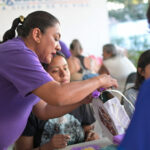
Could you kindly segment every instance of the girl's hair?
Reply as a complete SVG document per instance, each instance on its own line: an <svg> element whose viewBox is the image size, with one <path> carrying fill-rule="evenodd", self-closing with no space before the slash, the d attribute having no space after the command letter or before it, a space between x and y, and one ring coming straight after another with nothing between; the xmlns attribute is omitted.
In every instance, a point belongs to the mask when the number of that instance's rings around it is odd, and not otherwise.
<svg viewBox="0 0 150 150"><path fill-rule="evenodd" d="M4 33L3 38L3 42L4 42L15 37L16 33L17 30L18 36L24 37L27 37L32 29L37 28L39 28L40 29L42 33L44 33L46 28L51 27L52 27L56 24L59 23L58 19L56 17L49 13L45 11L36 11L31 13L25 18L24 19L22 15L14 20L10 29Z"/></svg>
<svg viewBox="0 0 150 150"><path fill-rule="evenodd" d="M54 54L53 58L57 56L61 56L65 58L66 59L63 53L59 51L57 51L55 55ZM48 71L48 68L49 64L42 63L43 68L47 71Z"/></svg>
<svg viewBox="0 0 150 150"><path fill-rule="evenodd" d="M74 51L75 56L77 56L81 54L82 48L81 44L78 39L74 39L70 45L70 50Z"/></svg>
<svg viewBox="0 0 150 150"><path fill-rule="evenodd" d="M111 54L112 57L116 56L118 54L116 46L113 44L105 44L103 47L103 51L104 51L109 54Z"/></svg>
<svg viewBox="0 0 150 150"><path fill-rule="evenodd" d="M147 17L147 20L150 26L150 3L147 5L149 5L147 11L147 15L146 13Z"/></svg>
<svg viewBox="0 0 150 150"><path fill-rule="evenodd" d="M137 72L135 86L136 89L140 89L139 88L145 79L141 74L140 72L139 74L138 68L141 68L141 72L144 71L145 71L145 67L149 64L150 64L150 50L147 50L143 52L139 58L137 66Z"/></svg>

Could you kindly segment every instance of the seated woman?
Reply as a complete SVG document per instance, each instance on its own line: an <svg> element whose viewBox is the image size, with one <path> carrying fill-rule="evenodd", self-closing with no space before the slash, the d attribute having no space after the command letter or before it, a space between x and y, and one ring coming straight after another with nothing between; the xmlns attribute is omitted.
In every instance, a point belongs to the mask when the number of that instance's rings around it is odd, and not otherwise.
<svg viewBox="0 0 150 150"><path fill-rule="evenodd" d="M40 148L42 150L55 149L59 148L63 148L70 144L73 144L85 141L98 139L99 138L97 134L92 131L94 126L90 125L95 122L95 120L88 104L84 104L79 107L70 113L58 118L46 120L47 121L39 120L32 112L28 120L27 126L26 127L22 135L17 141L15 145L16 150L30 150L34 149L36 150ZM55 80L61 84L65 84L70 82L70 74L67 63L63 55L59 52L58 51L52 60L52 62L48 65L44 64L43 66L47 71Z"/></svg>
<svg viewBox="0 0 150 150"><path fill-rule="evenodd" d="M136 81L134 87L132 87L128 89L124 92L124 94L130 102L134 105L136 101L137 95L140 87L144 80L150 78L150 50L146 50L148 51L143 52L139 58L137 66L137 68ZM125 109L131 119L134 110L133 109L129 103L125 101L124 100L124 105Z"/></svg>
<svg viewBox="0 0 150 150"><path fill-rule="evenodd" d="M95 59L92 58L94 57L87 57L83 56L83 49L79 40L77 39L75 39L71 42L70 47L70 51L72 56L68 59L68 64L71 75L71 80L73 81L82 80L84 76L84 75L91 74L95 74L97 73L99 69L99 65Z"/></svg>
<svg viewBox="0 0 150 150"><path fill-rule="evenodd" d="M109 43L111 44L105 44L103 47L103 63L105 67L106 67L111 76L113 76L116 80L117 78L118 83L119 87L118 85L118 90L122 92L123 92L125 84L125 82L129 74L133 72L136 72L136 69L132 62L125 56L120 54L118 51L117 47L113 44Z"/></svg>

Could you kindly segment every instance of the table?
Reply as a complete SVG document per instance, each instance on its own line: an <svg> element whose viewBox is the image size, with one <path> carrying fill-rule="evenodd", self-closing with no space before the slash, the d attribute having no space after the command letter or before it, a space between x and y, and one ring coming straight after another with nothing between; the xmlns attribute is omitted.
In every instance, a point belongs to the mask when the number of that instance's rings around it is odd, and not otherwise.
<svg viewBox="0 0 150 150"><path fill-rule="evenodd" d="M85 146L95 144L93 145L97 145L103 147L113 144L112 141L111 141L107 138L100 138L102 139L87 142L76 144L68 146L62 149L58 149L61 150L70 150L75 147Z"/></svg>

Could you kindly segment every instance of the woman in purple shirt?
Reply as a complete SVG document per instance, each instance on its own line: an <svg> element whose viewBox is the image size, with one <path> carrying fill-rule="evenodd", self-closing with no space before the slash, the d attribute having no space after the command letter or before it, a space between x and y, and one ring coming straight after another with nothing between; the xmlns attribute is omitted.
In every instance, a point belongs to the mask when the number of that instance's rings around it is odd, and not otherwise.
<svg viewBox="0 0 150 150"><path fill-rule="evenodd" d="M43 11L36 11L29 14L26 18L20 17L15 19L12 24L11 28L4 34L3 39L3 43L0 44L0 65L1 63L0 72L0 133L0 150L4 150L16 140L21 134L25 126L30 113L34 105L34 113L41 119L55 118L63 114L68 112L77 107L85 102L84 98L99 87L107 88L113 86L117 86L116 80L107 75L98 76L84 81L68 83L62 85L54 80L43 68L40 62L43 62L49 64L51 61L51 59L56 52L60 50L59 40L61 35L60 32L60 25L58 20L52 15L47 12ZM18 34L17 37L15 36L16 30Z"/></svg>

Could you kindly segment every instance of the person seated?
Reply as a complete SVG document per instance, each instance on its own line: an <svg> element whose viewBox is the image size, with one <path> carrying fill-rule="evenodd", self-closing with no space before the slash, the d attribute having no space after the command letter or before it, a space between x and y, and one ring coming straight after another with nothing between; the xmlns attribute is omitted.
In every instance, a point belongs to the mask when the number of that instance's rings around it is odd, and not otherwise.
<svg viewBox="0 0 150 150"><path fill-rule="evenodd" d="M138 60L137 67L136 79L135 84L134 86L128 89L124 92L124 94L129 101L130 101L134 106L137 98L137 95L140 87L144 80L150 78L150 50L146 50L148 51L144 51L140 56ZM126 111L130 118L131 118L134 111L134 110L131 106L127 101L124 101L124 106Z"/></svg>
<svg viewBox="0 0 150 150"><path fill-rule="evenodd" d="M117 49L115 45L111 44L107 44L103 46L103 63L104 65L107 69L110 75L114 77L116 80L117 78L118 83L119 87L118 85L118 91L119 89L122 93L123 92L125 84L125 82L129 74L133 72L136 72L136 69L132 62L125 56L120 54Z"/></svg>
<svg viewBox="0 0 150 150"><path fill-rule="evenodd" d="M95 62L97 61L91 57L87 57L83 56L83 49L79 40L78 39L74 39L70 45L70 51L72 55L68 61L69 68L71 73L71 80L73 81L78 80L82 80L84 75L95 73L96 73L95 68L96 68L96 64L99 64Z"/></svg>
<svg viewBox="0 0 150 150"><path fill-rule="evenodd" d="M32 112L28 120L27 126L26 127L22 135L17 141L15 144L15 150L27 150L35 149L35 150L39 148L42 150L48 150L52 149L63 148L67 146L68 145L86 141L94 140L100 138L97 134L93 132L93 127L92 123L96 122L91 111L89 104L84 104L79 107L70 113L65 115L58 118L50 119L43 121L45 120L39 120ZM70 82L70 73L68 67L67 62L63 55L59 52L57 52L49 65L45 64L43 64L43 65L45 69L55 80L61 84L66 84Z"/></svg>

